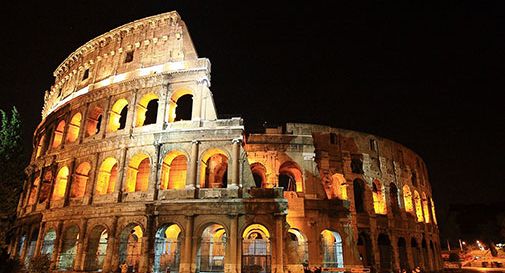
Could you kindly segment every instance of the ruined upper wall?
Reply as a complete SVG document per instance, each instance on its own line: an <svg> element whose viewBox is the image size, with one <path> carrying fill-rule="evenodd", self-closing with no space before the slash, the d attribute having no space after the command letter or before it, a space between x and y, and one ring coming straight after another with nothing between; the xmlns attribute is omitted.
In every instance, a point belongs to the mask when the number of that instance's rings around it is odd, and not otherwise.
<svg viewBox="0 0 505 273"><path fill-rule="evenodd" d="M51 89L45 92L42 115L43 119L51 112L73 98L88 92L95 88L99 88L109 84L128 80L129 77L138 77L170 71L187 70L200 68L210 70L208 61L199 59L190 37L187 27L176 11L173 11L137 20L114 29L89 41L68 56L58 67L54 72L55 82Z"/></svg>

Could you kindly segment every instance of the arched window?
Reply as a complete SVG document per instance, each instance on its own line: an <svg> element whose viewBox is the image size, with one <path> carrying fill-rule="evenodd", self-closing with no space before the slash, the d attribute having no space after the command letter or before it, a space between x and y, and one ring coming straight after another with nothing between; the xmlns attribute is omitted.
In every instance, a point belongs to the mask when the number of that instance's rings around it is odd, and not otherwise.
<svg viewBox="0 0 505 273"><path fill-rule="evenodd" d="M37 198L37 192L40 182L40 176L38 173L37 176L33 181L30 191L28 199L28 205L32 205L36 204Z"/></svg>
<svg viewBox="0 0 505 273"><path fill-rule="evenodd" d="M156 123L158 108L158 96L154 94L150 93L143 96L138 102L136 116L135 127L140 127L142 126Z"/></svg>
<svg viewBox="0 0 505 273"><path fill-rule="evenodd" d="M84 265L87 271L102 271L105 258L107 250L108 234L107 229L100 225L95 227L94 227L89 235L88 244L86 254L85 263Z"/></svg>
<svg viewBox="0 0 505 273"><path fill-rule="evenodd" d="M344 268L343 252L342 241L340 234L336 232L325 229L321 233L321 247L323 255L323 259L322 264L323 267L338 268Z"/></svg>
<svg viewBox="0 0 505 273"><path fill-rule="evenodd" d="M69 173L69 170L67 166L65 166L61 168L57 174L53 192L52 199L54 201L63 200L65 196L67 185Z"/></svg>
<svg viewBox="0 0 505 273"><path fill-rule="evenodd" d="M423 222L424 218L423 217L423 212L421 200L419 193L416 191L414 191L414 199L416 214L418 223L419 222Z"/></svg>
<svg viewBox="0 0 505 273"><path fill-rule="evenodd" d="M347 200L347 184L346 180L342 174L338 173L336 173L330 177L328 173L328 175L323 175L323 179L322 180L325 192L328 199L333 199L338 198L342 200Z"/></svg>
<svg viewBox="0 0 505 273"><path fill-rule="evenodd" d="M211 224L203 231L198 245L196 261L197 267L197 272L224 272L224 265L226 249L227 236L224 227L218 224Z"/></svg>
<svg viewBox="0 0 505 273"><path fill-rule="evenodd" d="M46 147L46 139L45 135L42 135L40 138L36 148L36 158L40 157L45 151Z"/></svg>
<svg viewBox="0 0 505 273"><path fill-rule="evenodd" d="M77 243L79 236L79 228L74 225L65 230L63 234L61 247L58 259L57 268L59 270L64 270L68 271L73 270L74 262L77 251Z"/></svg>
<svg viewBox="0 0 505 273"><path fill-rule="evenodd" d="M124 129L126 125L126 121L128 109L128 101L125 99L118 99L114 104L111 109L109 113L109 121L107 129L108 132L114 132L118 130Z"/></svg>
<svg viewBox="0 0 505 273"><path fill-rule="evenodd" d="M164 225L158 229L155 236L154 259L154 272L178 272L179 268L181 243L182 243L181 236L181 231L180 227L176 224L169 225Z"/></svg>
<svg viewBox="0 0 505 273"><path fill-rule="evenodd" d="M417 240L414 238L412 238L411 241L412 254L414 263L414 266L420 266L420 249L418 245Z"/></svg>
<svg viewBox="0 0 505 273"><path fill-rule="evenodd" d="M39 232L38 228L36 228L32 230L28 245L28 247L25 256L25 264L29 264L28 263L35 253L35 249L38 238L38 232Z"/></svg>
<svg viewBox="0 0 505 273"><path fill-rule="evenodd" d="M250 272L267 273L271 272L271 260L270 237L268 230L262 225L256 224L252 224L245 229L242 238L242 272Z"/></svg>
<svg viewBox="0 0 505 273"><path fill-rule="evenodd" d="M417 179L418 181L417 177L417 173L414 171L412 171L411 174L411 182L414 187L417 187L418 184Z"/></svg>
<svg viewBox="0 0 505 273"><path fill-rule="evenodd" d="M55 229L49 229L46 233L43 239L41 250L41 254L46 254L48 255L54 252L54 246L56 238L56 232L53 230Z"/></svg>
<svg viewBox="0 0 505 273"><path fill-rule="evenodd" d="M390 183L389 188L389 192L391 205L392 211L394 214L398 214L399 212L398 188L397 187L394 183Z"/></svg>
<svg viewBox="0 0 505 273"><path fill-rule="evenodd" d="M372 248L372 243L370 237L367 233L363 232L361 232L358 237L358 243L357 241L359 255L363 266L372 266L374 263Z"/></svg>
<svg viewBox="0 0 505 273"><path fill-rule="evenodd" d="M421 195L422 199L422 203L424 215L424 219L425 223L430 223L430 211L429 207L428 200L425 193L423 191Z"/></svg>
<svg viewBox="0 0 505 273"><path fill-rule="evenodd" d="M266 187L266 169L264 165L258 162L256 162L250 165L251 170L255 183L256 188L259 188Z"/></svg>
<svg viewBox="0 0 505 273"><path fill-rule="evenodd" d="M170 99L169 107L168 122L173 122L181 120L191 120L192 108L192 102L193 98L192 91L188 89L179 89L173 93Z"/></svg>
<svg viewBox="0 0 505 273"><path fill-rule="evenodd" d="M96 193L100 195L108 194L114 192L115 184L117 179L118 173L118 164L116 159L111 157L107 157L102 163L100 167L96 185Z"/></svg>
<svg viewBox="0 0 505 273"><path fill-rule="evenodd" d="M355 210L357 213L361 213L365 212L364 197L364 186L365 186L363 181L359 179L355 179L353 182L353 186L354 200Z"/></svg>
<svg viewBox="0 0 505 273"><path fill-rule="evenodd" d="M430 200L429 198L431 207L432 218L434 223L437 224L437 220L435 210L435 206L432 198L430 196Z"/></svg>
<svg viewBox="0 0 505 273"><path fill-rule="evenodd" d="M103 109L100 107L96 106L88 112L87 116L86 129L85 136L87 137L92 136L100 132L103 116Z"/></svg>
<svg viewBox="0 0 505 273"><path fill-rule="evenodd" d="M200 188L226 188L228 180L228 158L222 150L216 149L211 149L202 154L202 162L200 179Z"/></svg>
<svg viewBox="0 0 505 273"><path fill-rule="evenodd" d="M400 267L402 269L406 269L410 266L408 264L407 247L405 239L403 237L399 237L398 242L398 248Z"/></svg>
<svg viewBox="0 0 505 273"><path fill-rule="evenodd" d="M405 209L405 211L409 212L413 212L414 210L412 196L412 194L408 185L404 185L403 188L403 194Z"/></svg>
<svg viewBox="0 0 505 273"><path fill-rule="evenodd" d="M65 125L65 121L63 120L61 120L58 124L54 132L52 147L52 148L56 148L60 146L63 138L63 136Z"/></svg>
<svg viewBox="0 0 505 273"><path fill-rule="evenodd" d="M164 190L169 189L184 189L186 184L187 170L187 166L188 162L186 156L182 152L176 151L172 151L166 155L163 161L162 166L160 189Z"/></svg>
<svg viewBox="0 0 505 273"><path fill-rule="evenodd" d="M26 242L27 237L26 233L25 233L21 235L18 240L16 252L16 256L19 258L21 257L24 246Z"/></svg>
<svg viewBox="0 0 505 273"><path fill-rule="evenodd" d="M308 243L305 235L301 233L298 229L291 228L287 231L289 236L287 254L289 258L288 261L293 264L301 264L309 260L308 251Z"/></svg>
<svg viewBox="0 0 505 273"><path fill-rule="evenodd" d="M86 190L87 180L88 182L89 176L89 172L91 168L91 166L89 162L83 162L77 167L74 176L73 174L73 179L71 187L70 196L72 198L81 198L83 197Z"/></svg>
<svg viewBox="0 0 505 273"><path fill-rule="evenodd" d="M75 142L78 138L80 130L81 123L82 117L81 113L76 113L72 118L68 127L67 132L66 138L66 142L71 143Z"/></svg>
<svg viewBox="0 0 505 273"><path fill-rule="evenodd" d="M391 271L392 267L392 249L390 241L388 236L384 234L379 234L378 239L378 243L380 255L380 265L381 271L387 272Z"/></svg>
<svg viewBox="0 0 505 273"><path fill-rule="evenodd" d="M379 180L375 179L372 184L372 194L374 205L374 210L376 214L386 214L387 212L385 198L385 194L384 196L382 185Z"/></svg>
<svg viewBox="0 0 505 273"><path fill-rule="evenodd" d="M51 184L53 179L53 175L52 171L48 170L47 169L44 173L44 176L41 185L40 193L39 194L39 198L38 202L41 203L45 202L48 199L50 191Z"/></svg>
<svg viewBox="0 0 505 273"><path fill-rule="evenodd" d="M132 157L128 165L127 178L125 186L125 191L130 192L147 191L149 182L150 166L150 160L148 155L144 154L137 154Z"/></svg>
<svg viewBox="0 0 505 273"><path fill-rule="evenodd" d="M139 268L139 264L142 251L142 242L143 232L142 228L138 225L130 224L122 230L120 234L119 251L119 264L121 265L125 262L130 269L130 272L138 272Z"/></svg>
<svg viewBox="0 0 505 273"><path fill-rule="evenodd" d="M278 186L283 188L285 192L286 191L290 191L301 192L303 191L303 175L299 167L296 163L291 161L287 161L282 164L279 169L279 177Z"/></svg>

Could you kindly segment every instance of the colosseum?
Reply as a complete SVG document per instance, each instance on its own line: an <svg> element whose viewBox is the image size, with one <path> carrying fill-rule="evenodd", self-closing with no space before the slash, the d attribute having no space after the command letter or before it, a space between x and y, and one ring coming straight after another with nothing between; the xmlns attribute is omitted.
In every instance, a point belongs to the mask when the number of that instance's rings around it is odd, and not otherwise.
<svg viewBox="0 0 505 273"><path fill-rule="evenodd" d="M27 263L34 256L49 254L52 272L215 272L238 273L303 272L303 265L322 268L323 272L390 272L419 266L430 272L441 269L439 234L426 165L416 153L398 143L374 135L319 125L289 123L260 133L246 133L241 117L219 119L210 88L210 61L197 55L187 28L176 11L142 19L123 25L89 41L67 57L54 72L55 82L45 94L41 122L34 132L33 145L34 149L18 208L18 220L12 230L9 251L11 256Z"/></svg>

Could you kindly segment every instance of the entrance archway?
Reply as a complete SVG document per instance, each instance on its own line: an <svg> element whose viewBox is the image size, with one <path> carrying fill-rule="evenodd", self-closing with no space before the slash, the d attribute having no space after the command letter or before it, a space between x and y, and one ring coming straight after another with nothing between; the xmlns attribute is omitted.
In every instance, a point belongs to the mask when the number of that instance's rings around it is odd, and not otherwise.
<svg viewBox="0 0 505 273"><path fill-rule="evenodd" d="M226 232L223 226L218 224L211 224L203 231L201 236L197 253L197 258L196 262L197 266L197 272L224 272L224 262L226 245L227 237Z"/></svg>
<svg viewBox="0 0 505 273"><path fill-rule="evenodd" d="M73 270L74 262L77 251L77 242L79 238L79 228L74 225L65 230L63 237L63 241L61 245L57 266L58 270L63 271L68 271Z"/></svg>
<svg viewBox="0 0 505 273"><path fill-rule="evenodd" d="M271 260L270 237L268 230L262 225L258 224L252 224L245 229L242 238L242 273L267 273L271 272Z"/></svg>
<svg viewBox="0 0 505 273"><path fill-rule="evenodd" d="M159 273L178 272L179 270L180 255L181 241L181 231L180 227L176 224L172 224L170 225L165 225L158 229L155 236L155 245L154 252L155 250L154 263L154 272Z"/></svg>
<svg viewBox="0 0 505 273"><path fill-rule="evenodd" d="M88 248L86 253L85 266L86 270L95 271L100 271L103 269L103 265L105 257L107 251L108 233L106 228L102 226L95 226L89 235Z"/></svg>
<svg viewBox="0 0 505 273"><path fill-rule="evenodd" d="M139 225L131 224L124 228L120 235L119 256L119 265L126 263L128 266L129 272L137 272L139 268L139 263L141 254L142 246L143 229Z"/></svg>
<svg viewBox="0 0 505 273"><path fill-rule="evenodd" d="M322 262L322 266L326 268L344 268L343 252L342 241L341 237L338 232L327 230L323 230L321 233L321 244L323 256Z"/></svg>
<svg viewBox="0 0 505 273"><path fill-rule="evenodd" d="M288 259L290 263L301 264L308 261L309 258L308 253L308 245L306 237L297 229L292 228L288 230L290 239L289 241L288 254L287 252L288 257L292 257L292 259Z"/></svg>
<svg viewBox="0 0 505 273"><path fill-rule="evenodd" d="M391 244L390 240L388 236L384 234L380 234L378 238L378 243L380 255L380 268L382 272L387 272L391 271L392 267L392 251Z"/></svg>

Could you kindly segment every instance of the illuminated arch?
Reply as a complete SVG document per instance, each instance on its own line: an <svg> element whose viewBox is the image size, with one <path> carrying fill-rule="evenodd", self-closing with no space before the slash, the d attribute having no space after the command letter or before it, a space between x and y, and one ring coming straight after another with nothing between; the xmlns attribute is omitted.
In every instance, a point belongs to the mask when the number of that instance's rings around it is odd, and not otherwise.
<svg viewBox="0 0 505 273"><path fill-rule="evenodd" d="M184 189L186 184L187 170L187 165L188 163L187 158L183 152L177 151L170 151L165 157L162 163L162 169L161 176L160 189L164 190L169 189Z"/></svg>
<svg viewBox="0 0 505 273"><path fill-rule="evenodd" d="M424 215L424 219L425 223L430 223L430 211L429 207L428 200L425 193L423 191L421 195L422 200L422 204Z"/></svg>
<svg viewBox="0 0 505 273"><path fill-rule="evenodd" d="M81 123L82 117L81 113L76 113L71 119L71 120L68 126L66 137L66 142L71 143L75 142L78 138L80 130Z"/></svg>
<svg viewBox="0 0 505 273"><path fill-rule="evenodd" d="M423 222L424 218L423 217L423 212L421 200L419 193L415 190L414 193L414 199L415 209L418 223L419 222Z"/></svg>
<svg viewBox="0 0 505 273"><path fill-rule="evenodd" d="M50 189L53 178L53 174L52 171L48 170L46 170L43 177L42 182L40 186L39 197L38 202L41 203L45 202L48 198L50 193Z"/></svg>
<svg viewBox="0 0 505 273"><path fill-rule="evenodd" d="M221 225L217 224L209 224L203 231L200 238L197 251L197 257L196 261L197 267L197 272L212 272L210 271L224 272L224 265L226 249L227 236L225 228Z"/></svg>
<svg viewBox="0 0 505 273"><path fill-rule="evenodd" d="M268 229L262 225L258 224L251 224L244 230L242 238L242 272L250 272L254 268L256 269L255 272L265 273L271 271L271 261L270 257L271 253L270 244L270 235Z"/></svg>
<svg viewBox="0 0 505 273"><path fill-rule="evenodd" d="M114 104L111 109L109 113L109 120L107 128L108 133L109 132L114 132L118 130L123 129L125 128L127 111L128 111L128 101L125 99L118 99Z"/></svg>
<svg viewBox="0 0 505 273"><path fill-rule="evenodd" d="M102 163L99 169L96 186L95 190L97 194L102 195L111 193L114 191L117 178L118 174L118 163L116 159L112 157L107 157Z"/></svg>
<svg viewBox="0 0 505 273"><path fill-rule="evenodd" d="M176 115L177 107L177 103L180 98L184 96L193 96L193 91L189 89L185 88L181 88L172 93L172 96L170 97L168 111L168 122L173 122L178 120L177 113Z"/></svg>
<svg viewBox="0 0 505 273"><path fill-rule="evenodd" d="M52 198L53 201L61 200L64 199L68 181L69 171L68 167L64 166L58 171L55 182L54 187Z"/></svg>
<svg viewBox="0 0 505 273"><path fill-rule="evenodd" d="M434 223L437 224L436 212L435 211L435 206L432 198L431 197L429 198L431 207L432 218Z"/></svg>
<svg viewBox="0 0 505 273"><path fill-rule="evenodd" d="M91 166L89 162L83 162L77 167L74 176L73 174L73 179L71 187L70 196L72 198L79 198L83 197L86 190L87 180L88 182L89 176L89 171L91 170Z"/></svg>
<svg viewBox="0 0 505 273"><path fill-rule="evenodd" d="M295 162L291 161L286 161L280 166L279 171L279 177L278 186L284 188L284 191L290 191L303 192L303 175L300 167Z"/></svg>
<svg viewBox="0 0 505 273"><path fill-rule="evenodd" d="M157 114L158 108L158 102L159 98L156 94L150 93L144 95L139 101L137 105L136 110L135 127L140 127L142 126L156 123Z"/></svg>
<svg viewBox="0 0 505 273"><path fill-rule="evenodd" d="M323 255L322 267L339 268L344 268L343 249L341 235L337 232L326 229L320 232L321 248Z"/></svg>
<svg viewBox="0 0 505 273"><path fill-rule="evenodd" d="M86 253L84 266L87 271L102 271L105 258L107 252L109 235L108 234L107 228L101 225L98 225L93 228L88 236L88 241Z"/></svg>
<svg viewBox="0 0 505 273"><path fill-rule="evenodd" d="M36 203L37 195L37 191L40 185L40 175L38 175L33 181L31 189L29 194L28 201L28 205L33 205Z"/></svg>
<svg viewBox="0 0 505 273"><path fill-rule="evenodd" d="M374 206L374 210L376 214L386 214L387 212L385 197L383 186L379 180L375 179L372 184L372 194Z"/></svg>
<svg viewBox="0 0 505 273"><path fill-rule="evenodd" d="M89 110L87 116L86 127L85 136L87 137L92 136L96 134L100 131L101 125L103 118L103 109L100 107L96 106L91 110Z"/></svg>
<svg viewBox="0 0 505 273"><path fill-rule="evenodd" d="M251 170L255 183L256 188L259 188L266 187L266 170L265 166L261 163L260 162L256 162L250 165Z"/></svg>
<svg viewBox="0 0 505 273"><path fill-rule="evenodd" d="M403 188L403 197L404 201L405 211L413 213L414 211L413 201L412 198L412 194L408 185L404 185Z"/></svg>
<svg viewBox="0 0 505 273"><path fill-rule="evenodd" d="M147 154L140 153L132 157L129 162L125 186L125 191L130 192L147 191L149 182L150 166L150 160Z"/></svg>
<svg viewBox="0 0 505 273"><path fill-rule="evenodd" d="M121 231L119 241L119 263L120 265L126 262L127 265L131 266L135 273L139 270L139 265L140 259L142 252L143 246L142 241L144 231L140 225L132 223L128 225Z"/></svg>
<svg viewBox="0 0 505 273"><path fill-rule="evenodd" d="M58 124L54 132L52 147L53 148L58 148L61 144L63 137L64 130L65 126L65 121L63 120L61 120Z"/></svg>
<svg viewBox="0 0 505 273"><path fill-rule="evenodd" d="M159 272L178 271L179 267L180 255L180 250L182 242L182 238L181 228L176 224L165 224L160 227L157 231L155 236L154 257L154 272Z"/></svg>
<svg viewBox="0 0 505 273"><path fill-rule="evenodd" d="M46 141L45 135L42 135L40 138L36 148L36 153L35 157L37 158L41 156L44 151L45 147L45 139Z"/></svg>
<svg viewBox="0 0 505 273"><path fill-rule="evenodd" d="M287 231L290 239L288 242L288 253L286 254L293 256L291 260L292 263L302 264L309 259L308 254L308 242L305 235L298 230L299 229L291 228Z"/></svg>
<svg viewBox="0 0 505 273"><path fill-rule="evenodd" d="M42 243L41 250L41 254L49 254L53 253L55 244L56 237L56 233L54 229L50 228L51 229L48 229L44 236Z"/></svg>
<svg viewBox="0 0 505 273"><path fill-rule="evenodd" d="M227 188L228 178L227 172L228 168L228 157L224 151L215 147L204 152L201 157L200 185L201 188Z"/></svg>

